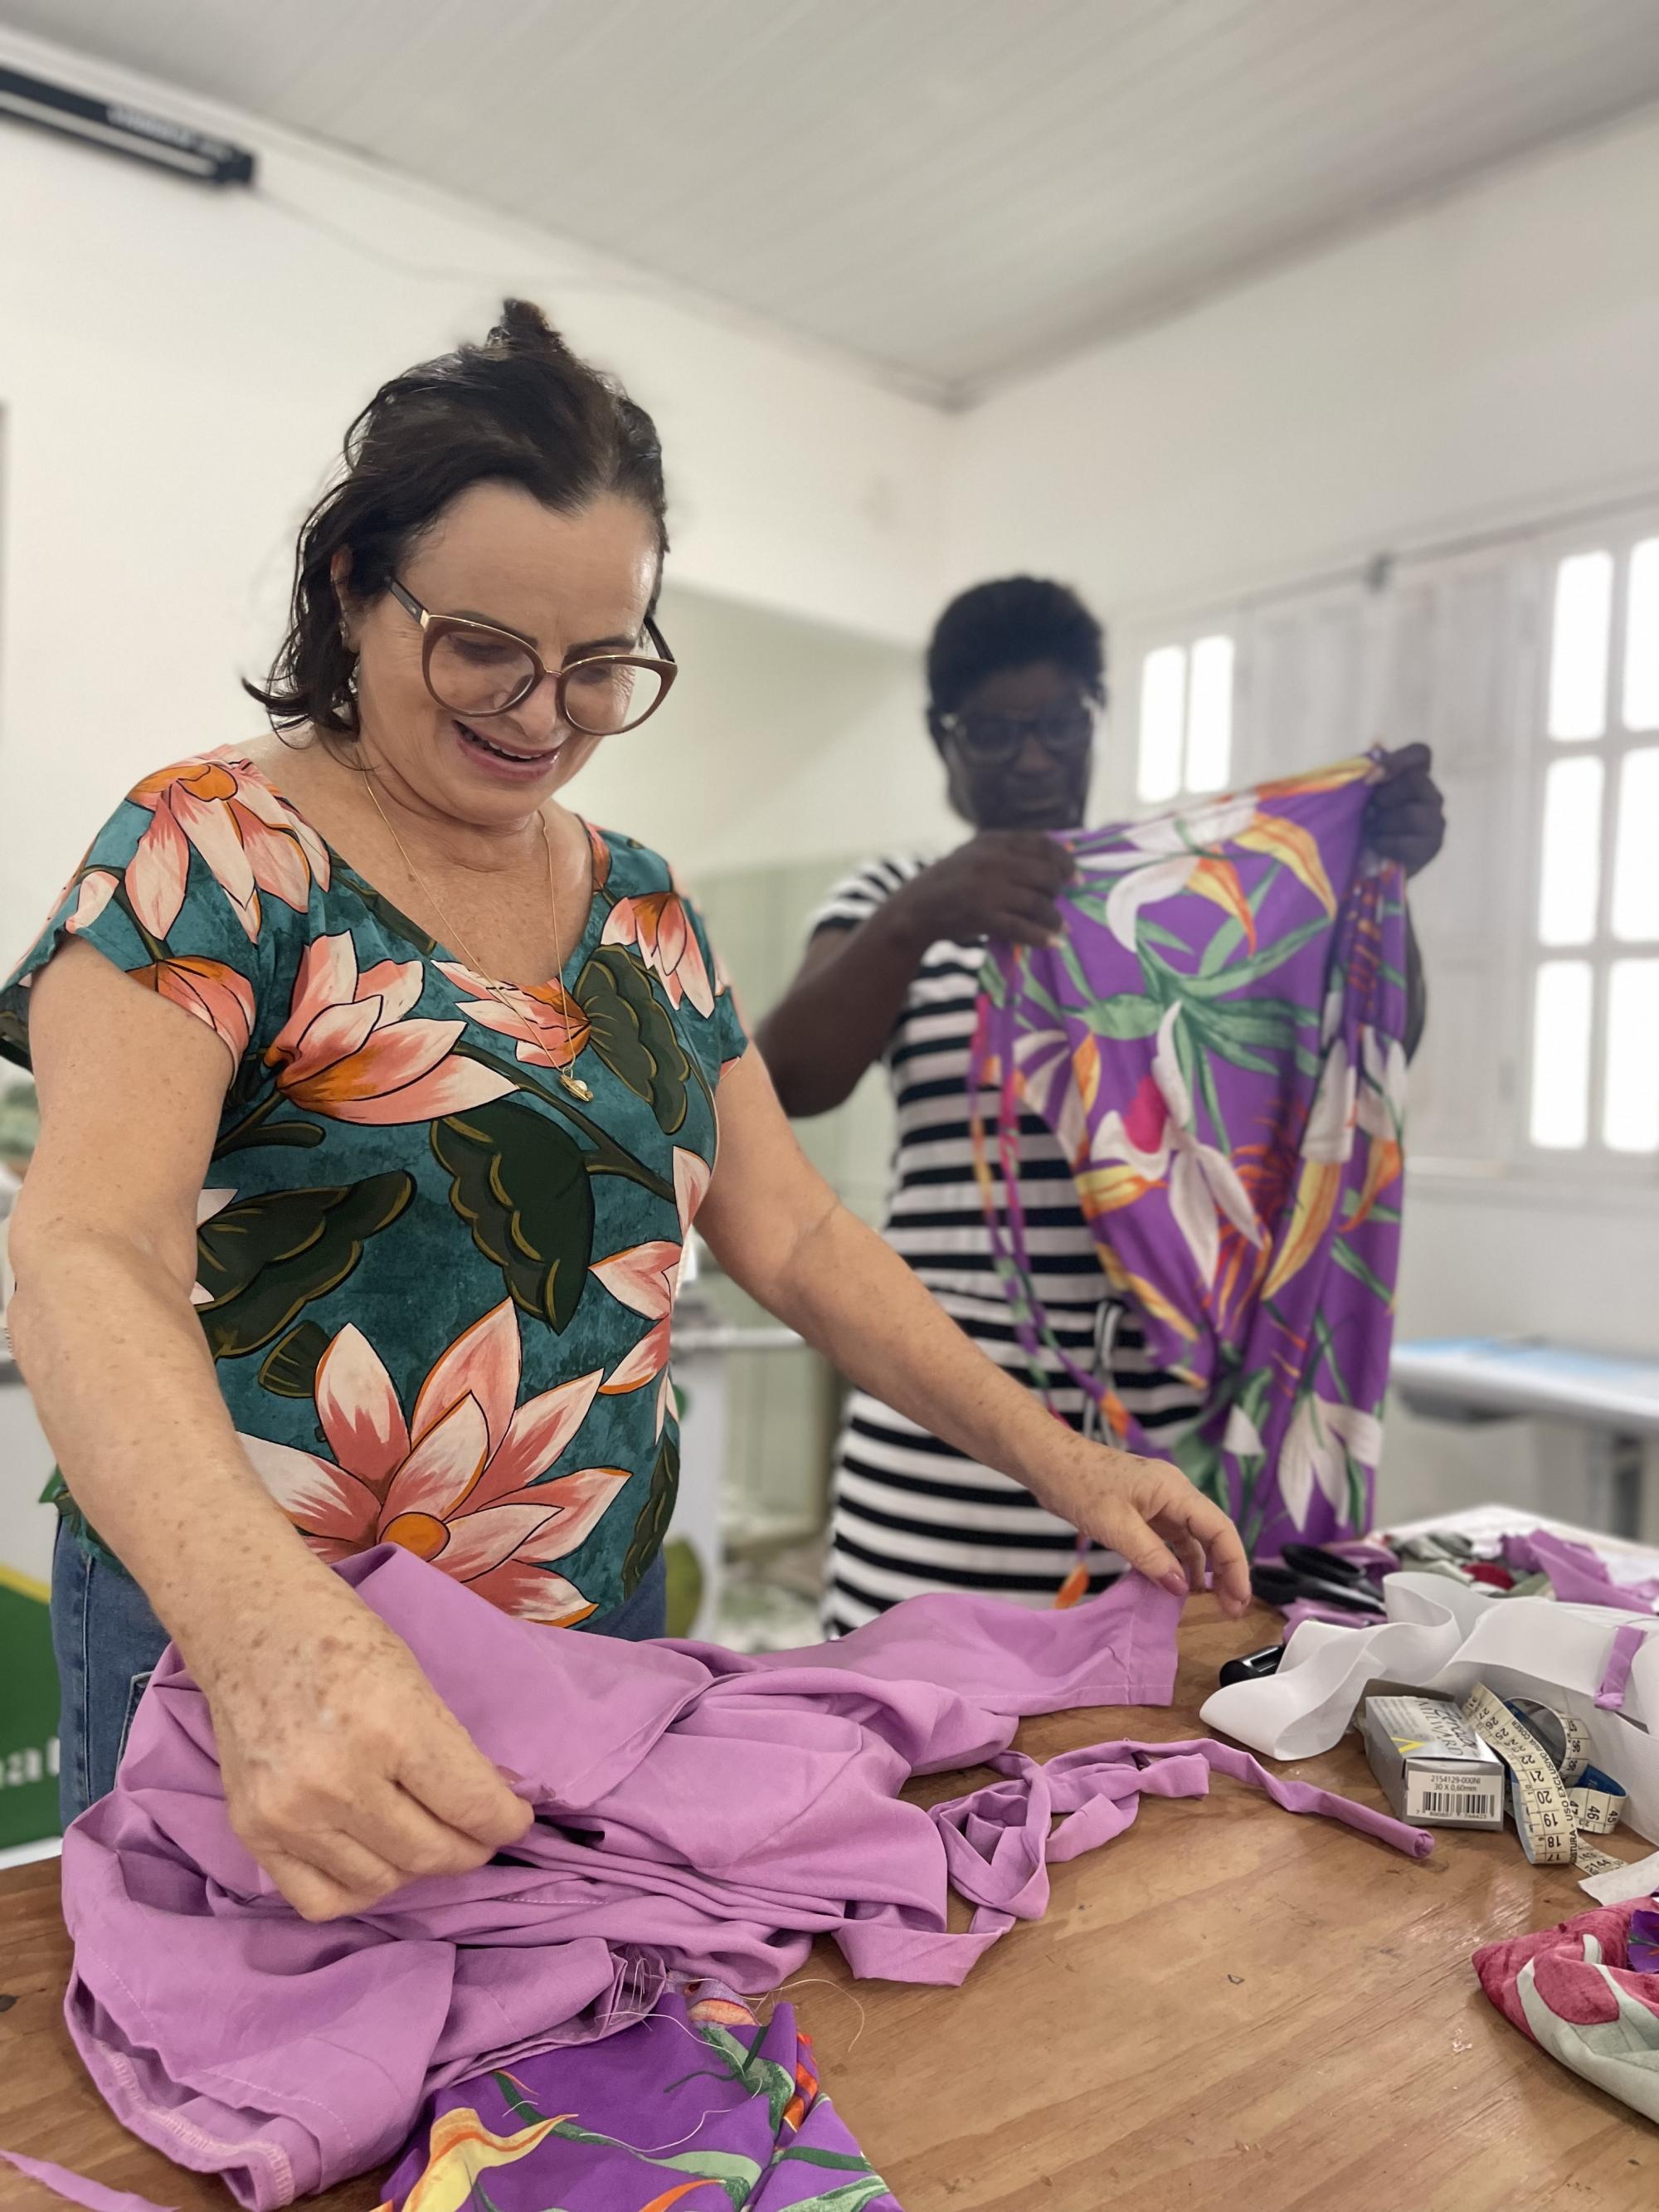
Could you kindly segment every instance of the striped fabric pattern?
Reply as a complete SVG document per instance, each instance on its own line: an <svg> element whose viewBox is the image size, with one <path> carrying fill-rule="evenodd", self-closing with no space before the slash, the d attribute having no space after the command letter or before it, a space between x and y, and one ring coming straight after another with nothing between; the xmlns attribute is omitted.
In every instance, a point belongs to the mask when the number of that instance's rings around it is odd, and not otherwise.
<svg viewBox="0 0 1659 2212"><path fill-rule="evenodd" d="M970 1589L997 1594L1036 1607L1048 1605L1075 1560L1075 1534L1009 1477L967 1458L865 1392L854 1392L836 1454L826 1625L831 1634L849 1632L906 1597L933 1590ZM944 1307L992 1359L1025 1382L1030 1373L997 1279L972 1163L966 1082L984 943L935 942L924 955L884 1052L896 1113L896 1139L884 1234ZM1045 1124L1029 1115L1021 1121L1020 1183L1036 1283L1059 1340L1084 1367L1094 1369L1104 1338L1115 1386L1153 1440L1178 1432L1200 1410L1191 1390L1152 1369L1134 1320L1109 1294L1064 1156ZM856 928L927 864L917 855L878 859L837 884L814 919L814 932ZM1085 1394L1048 1358L1050 1402L1076 1427L1083 1421ZM1097 1585L1122 1566L1115 1555L1097 1551L1090 1564Z"/></svg>

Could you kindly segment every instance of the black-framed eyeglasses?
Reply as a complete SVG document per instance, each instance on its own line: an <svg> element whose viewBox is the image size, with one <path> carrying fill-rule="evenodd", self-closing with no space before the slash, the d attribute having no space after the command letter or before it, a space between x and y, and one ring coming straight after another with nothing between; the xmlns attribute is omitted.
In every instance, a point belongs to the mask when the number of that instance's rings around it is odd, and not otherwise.
<svg viewBox="0 0 1659 2212"><path fill-rule="evenodd" d="M1087 750L1096 730L1097 709L1085 701L1028 716L990 712L947 713L936 715L935 725L941 734L955 741L968 757L989 764L1003 764L1016 758L1028 735L1035 735L1052 759L1075 760Z"/></svg>
<svg viewBox="0 0 1659 2212"><path fill-rule="evenodd" d="M431 614L394 577L387 586L400 605L419 623L422 632L422 675L430 695L447 710L472 720L508 713L550 676L555 683L556 714L571 727L586 734L609 735L635 728L659 708L678 672L678 665L654 619L647 617L645 629L658 657L615 652L587 655L550 671L532 645L513 632L472 618Z"/></svg>

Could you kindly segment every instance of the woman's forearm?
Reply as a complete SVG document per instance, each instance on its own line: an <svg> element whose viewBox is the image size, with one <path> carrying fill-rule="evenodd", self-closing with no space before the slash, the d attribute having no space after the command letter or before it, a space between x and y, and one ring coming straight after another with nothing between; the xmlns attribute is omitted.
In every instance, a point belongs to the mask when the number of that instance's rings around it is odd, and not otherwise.
<svg viewBox="0 0 1659 2212"><path fill-rule="evenodd" d="M799 1240L790 1263L768 1293L767 1303L853 1382L967 1455L1012 1476L1057 1510L1065 1511L1066 1493L1088 1448L1068 1425L1054 1419L1034 1394L988 1358L941 1308L901 1258L872 1231L837 1202Z"/></svg>
<svg viewBox="0 0 1659 2212"><path fill-rule="evenodd" d="M815 939L806 963L784 997L757 1027L756 1039L786 1111L793 1117L811 1117L842 1103L886 1044L927 940L902 891L857 927Z"/></svg>
<svg viewBox="0 0 1659 2212"><path fill-rule="evenodd" d="M269 1494L239 1444L194 1311L166 1265L129 1238L58 1226L46 1250L17 1253L18 1287L7 1316L14 1349L70 1491L99 1534L133 1574L163 1625L196 1664L237 1633L237 1612L250 1585L276 1595L328 1576Z"/></svg>

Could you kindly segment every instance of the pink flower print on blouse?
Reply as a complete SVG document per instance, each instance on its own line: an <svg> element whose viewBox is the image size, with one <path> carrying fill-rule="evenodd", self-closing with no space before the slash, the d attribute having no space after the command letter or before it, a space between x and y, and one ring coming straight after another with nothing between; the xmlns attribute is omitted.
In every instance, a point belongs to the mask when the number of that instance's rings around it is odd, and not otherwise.
<svg viewBox="0 0 1659 2212"><path fill-rule="evenodd" d="M605 924L602 943L636 946L645 966L660 979L671 1003L677 1008L684 998L706 1018L714 1015L714 988L683 899L672 890L623 898L614 907Z"/></svg>
<svg viewBox="0 0 1659 2212"><path fill-rule="evenodd" d="M422 962L381 962L359 974L355 944L349 932L312 939L301 958L289 1019L264 1055L282 1092L295 1105L334 1120L357 1124L408 1124L465 1111L513 1091L509 1078L453 1052L465 1024L410 1017L424 981Z"/></svg>
<svg viewBox="0 0 1659 2212"><path fill-rule="evenodd" d="M572 1626L596 1610L575 1585L548 1567L586 1541L628 1478L625 1469L588 1467L538 1483L578 1433L602 1382L599 1370L518 1404L522 1349L513 1304L505 1300L445 1350L425 1380L407 1422L386 1369L362 1332L349 1324L335 1336L319 1364L314 1389L319 1419L334 1459L245 1435L241 1440L263 1481L315 1551L331 1562L388 1541L434 1563L506 1612L550 1625Z"/></svg>
<svg viewBox="0 0 1659 2212"><path fill-rule="evenodd" d="M656 1431L660 1437L667 1415L670 1385L668 1368L672 1315L684 1253L684 1240L712 1178L712 1167L697 1154L677 1146L673 1154L673 1176L680 1227L680 1241L653 1240L594 1262L591 1271L621 1303L647 1318L653 1325L601 1385L604 1395L620 1395L657 1382Z"/></svg>
<svg viewBox="0 0 1659 2212"><path fill-rule="evenodd" d="M191 847L199 854L233 906L250 941L259 936L261 890L276 896L298 912L306 910L313 883L325 890L331 878L327 848L309 825L261 778L249 762L210 755L178 764L144 780L131 793L133 802L151 810L153 817L125 872L127 893L137 919L153 936L164 940L183 907Z"/></svg>

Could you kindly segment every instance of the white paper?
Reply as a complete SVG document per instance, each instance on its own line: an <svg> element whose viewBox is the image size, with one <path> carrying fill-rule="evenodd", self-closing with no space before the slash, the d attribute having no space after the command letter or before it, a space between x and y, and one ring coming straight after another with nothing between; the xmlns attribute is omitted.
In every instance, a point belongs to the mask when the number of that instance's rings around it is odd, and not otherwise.
<svg viewBox="0 0 1659 2212"><path fill-rule="evenodd" d="M1659 1850L1638 1861L1608 1872L1584 1877L1578 1886L1601 1905L1610 1905L1649 1896L1659 1890Z"/></svg>

